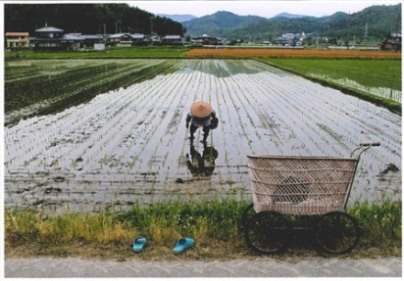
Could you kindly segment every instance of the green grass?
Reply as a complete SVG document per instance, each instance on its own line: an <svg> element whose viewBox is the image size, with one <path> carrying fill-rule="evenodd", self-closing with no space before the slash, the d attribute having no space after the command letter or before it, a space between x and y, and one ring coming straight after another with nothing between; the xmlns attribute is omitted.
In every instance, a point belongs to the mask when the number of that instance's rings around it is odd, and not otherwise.
<svg viewBox="0 0 404 281"><path fill-rule="evenodd" d="M238 201L231 199L215 200L209 202L204 201L192 202L181 201L156 203L150 206L140 205L134 205L131 210L112 213L107 212L93 213L78 213L68 212L53 216L26 210L5 210L5 250L6 256L19 256L42 255L65 256L102 257L124 259L134 255L131 249L132 239L138 235L146 235L149 240L149 247L140 256L146 259L157 259L172 256L172 249L177 239L188 235L194 237L196 241L194 249L185 253L184 258L205 259L252 257L254 254L247 248L242 235L240 217L249 203L244 201ZM387 255L388 256L401 256L401 202L388 202L378 205L367 202L354 204L347 212L355 217L363 227L365 231L360 243L350 256L363 257ZM301 256L319 255L309 247L293 247L286 253L279 257L284 257L292 255Z"/></svg>
<svg viewBox="0 0 404 281"><path fill-rule="evenodd" d="M401 81L401 60L383 59L385 60L367 59L305 59L301 58L285 59L278 58L280 59L264 59L265 62L308 76L314 74L327 76L333 79L340 79L347 78L357 82L362 85L370 87L376 87L389 88L401 91L402 90Z"/></svg>
<svg viewBox="0 0 404 281"><path fill-rule="evenodd" d="M186 47L129 47L127 48L108 48L104 51L87 50L81 51L27 51L21 51L5 52L5 60L20 59L124 59L147 58L186 58L185 53L190 49Z"/></svg>

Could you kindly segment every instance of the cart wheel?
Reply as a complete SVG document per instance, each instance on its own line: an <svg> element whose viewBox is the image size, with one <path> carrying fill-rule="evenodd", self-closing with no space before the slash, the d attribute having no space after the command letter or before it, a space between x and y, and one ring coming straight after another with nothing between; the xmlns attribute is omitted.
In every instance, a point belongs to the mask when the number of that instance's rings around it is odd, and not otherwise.
<svg viewBox="0 0 404 281"><path fill-rule="evenodd" d="M253 207L253 204L250 204L243 212L241 218L241 228L243 229L245 228L247 223L256 213Z"/></svg>
<svg viewBox="0 0 404 281"><path fill-rule="evenodd" d="M272 211L264 211L266 212L261 212L253 216L246 224L244 230L244 235L248 246L252 249L260 253L268 254L281 252L282 250L286 249L290 234L290 227L288 222L282 214Z"/></svg>
<svg viewBox="0 0 404 281"><path fill-rule="evenodd" d="M350 252L357 244L360 238L360 230L357 222L355 218L345 213L341 212L332 212L324 215L320 220L317 225L315 229L316 239L317 244L321 250L329 254L342 254Z"/></svg>

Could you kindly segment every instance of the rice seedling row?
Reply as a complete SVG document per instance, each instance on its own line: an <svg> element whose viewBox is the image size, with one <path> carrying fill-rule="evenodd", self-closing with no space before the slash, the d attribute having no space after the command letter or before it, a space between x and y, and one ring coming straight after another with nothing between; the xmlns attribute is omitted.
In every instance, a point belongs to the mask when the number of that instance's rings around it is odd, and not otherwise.
<svg viewBox="0 0 404 281"><path fill-rule="evenodd" d="M29 81L11 82L6 82L6 99L7 101L6 112L12 110L13 114L8 114L6 118L6 125L18 122L21 118L26 117L57 112L64 110L66 105L71 106L85 102L94 98L97 94L111 90L118 89L149 78L158 74L172 71L173 64L159 60L146 61L142 64L137 61L124 64L120 63L118 64L106 61L103 66L92 62L76 71L75 69L68 69L68 71L52 76L45 75L37 79L30 79Z"/></svg>

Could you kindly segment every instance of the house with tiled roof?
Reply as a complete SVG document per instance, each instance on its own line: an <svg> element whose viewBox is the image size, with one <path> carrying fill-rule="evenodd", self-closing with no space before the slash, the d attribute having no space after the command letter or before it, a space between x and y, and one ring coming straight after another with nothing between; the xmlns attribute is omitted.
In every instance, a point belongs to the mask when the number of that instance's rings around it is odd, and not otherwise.
<svg viewBox="0 0 404 281"><path fill-rule="evenodd" d="M39 28L35 30L35 37L32 38L31 41L33 48L39 50L39 49L54 50L60 49L73 50L79 49L83 40L78 36L74 34L65 34L64 30L59 28L54 27L45 25L45 27Z"/></svg>
<svg viewBox="0 0 404 281"><path fill-rule="evenodd" d="M402 46L402 37L401 33L391 33L390 36L390 38L385 39L379 46L380 49L383 50L387 50L400 51Z"/></svg>
<svg viewBox="0 0 404 281"><path fill-rule="evenodd" d="M27 32L6 32L5 36L6 42L6 49L12 49L25 48L29 48L29 44L30 42L29 37L29 33Z"/></svg>
<svg viewBox="0 0 404 281"><path fill-rule="evenodd" d="M179 35L167 35L163 37L162 36L161 43L164 45L182 45L183 43L183 38Z"/></svg>
<svg viewBox="0 0 404 281"><path fill-rule="evenodd" d="M108 44L114 46L119 46L121 47L139 45L144 45L149 44L150 40L149 37L144 34L138 33L131 34L129 33L115 33L117 34L113 34L108 37Z"/></svg>

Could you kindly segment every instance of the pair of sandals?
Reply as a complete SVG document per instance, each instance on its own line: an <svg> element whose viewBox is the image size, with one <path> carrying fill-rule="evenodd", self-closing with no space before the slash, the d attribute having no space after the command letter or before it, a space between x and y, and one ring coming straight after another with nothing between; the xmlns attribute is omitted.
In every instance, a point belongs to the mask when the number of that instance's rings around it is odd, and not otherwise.
<svg viewBox="0 0 404 281"><path fill-rule="evenodd" d="M195 242L193 238L189 237L184 237L186 238L182 238L178 239L173 249L173 253L175 254L179 254L183 252L188 248L192 247L193 246ZM146 237L142 236L138 236L133 240L132 247L133 251L139 253L137 252L142 252L146 246L148 242Z"/></svg>

